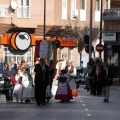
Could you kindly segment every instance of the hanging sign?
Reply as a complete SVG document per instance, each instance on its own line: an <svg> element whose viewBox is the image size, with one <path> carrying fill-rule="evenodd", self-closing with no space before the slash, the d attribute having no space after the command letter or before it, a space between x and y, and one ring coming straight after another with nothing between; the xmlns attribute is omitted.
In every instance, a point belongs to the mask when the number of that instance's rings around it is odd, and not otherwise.
<svg viewBox="0 0 120 120"><path fill-rule="evenodd" d="M40 45L39 54L40 57L44 59L46 59L48 54L48 44L46 40L43 40Z"/></svg>
<svg viewBox="0 0 120 120"><path fill-rule="evenodd" d="M48 40L50 41L46 41L48 42L48 47L47 58L50 59L52 55L52 41Z"/></svg>

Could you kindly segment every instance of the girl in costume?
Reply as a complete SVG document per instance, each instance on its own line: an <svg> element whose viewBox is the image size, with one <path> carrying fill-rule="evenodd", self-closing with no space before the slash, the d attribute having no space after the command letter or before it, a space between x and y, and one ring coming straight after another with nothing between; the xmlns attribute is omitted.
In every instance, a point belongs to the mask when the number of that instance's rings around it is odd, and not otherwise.
<svg viewBox="0 0 120 120"><path fill-rule="evenodd" d="M67 82L68 76L69 75L67 75L65 70L61 70L60 76L58 80L59 80L58 88L55 96L55 99L62 100L60 102L62 103L66 101L67 102L71 101L69 100L74 98L72 96L71 90Z"/></svg>

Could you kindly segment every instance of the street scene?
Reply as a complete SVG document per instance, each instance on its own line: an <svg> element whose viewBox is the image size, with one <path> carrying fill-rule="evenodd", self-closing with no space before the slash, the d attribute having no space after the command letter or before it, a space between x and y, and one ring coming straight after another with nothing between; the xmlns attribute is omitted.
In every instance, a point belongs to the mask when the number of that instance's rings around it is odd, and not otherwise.
<svg viewBox="0 0 120 120"><path fill-rule="evenodd" d="M120 118L119 113L120 115L120 85L114 86L114 84L111 88L110 93L110 99L109 103L107 103L103 102L103 96L94 96L92 95L84 89L84 85L81 85L79 89L78 88L78 93L79 95L69 102L71 103L61 103L53 98L50 101L46 106L37 106L35 102L27 103L29 104L21 103L16 103L16 102L14 99L13 102L11 102L7 103L4 95L1 95L0 100L0 116L1 120L9 120L7 119L14 120L48 120L46 119L55 120L97 120L113 120L117 119L119 120Z"/></svg>
<svg viewBox="0 0 120 120"><path fill-rule="evenodd" d="M120 120L120 0L0 0L0 120L77 120Z"/></svg>

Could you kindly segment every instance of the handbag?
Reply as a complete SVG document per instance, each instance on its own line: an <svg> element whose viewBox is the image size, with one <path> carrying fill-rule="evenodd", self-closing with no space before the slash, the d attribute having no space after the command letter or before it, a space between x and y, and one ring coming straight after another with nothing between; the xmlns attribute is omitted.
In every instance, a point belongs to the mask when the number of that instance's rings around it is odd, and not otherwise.
<svg viewBox="0 0 120 120"><path fill-rule="evenodd" d="M77 89L72 89L72 96L77 97L78 95Z"/></svg>

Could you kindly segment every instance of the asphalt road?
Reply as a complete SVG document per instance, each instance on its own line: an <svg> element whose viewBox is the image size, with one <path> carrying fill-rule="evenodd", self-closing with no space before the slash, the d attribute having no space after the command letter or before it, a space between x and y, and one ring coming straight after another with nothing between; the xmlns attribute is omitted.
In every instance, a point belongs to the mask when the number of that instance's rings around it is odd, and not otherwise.
<svg viewBox="0 0 120 120"><path fill-rule="evenodd" d="M24 103L16 103L15 99L12 103L10 102L6 103L5 98L3 94L0 98L0 120L120 120L120 86L113 86L111 87L110 98L110 102L108 103L104 103L103 100L103 96L94 96L92 95L84 89L84 86L80 86L79 91L78 89L79 95L79 96L74 98L70 103L60 103L59 100L51 99L49 103L44 106L37 106L35 102L32 102L28 104Z"/></svg>

